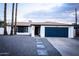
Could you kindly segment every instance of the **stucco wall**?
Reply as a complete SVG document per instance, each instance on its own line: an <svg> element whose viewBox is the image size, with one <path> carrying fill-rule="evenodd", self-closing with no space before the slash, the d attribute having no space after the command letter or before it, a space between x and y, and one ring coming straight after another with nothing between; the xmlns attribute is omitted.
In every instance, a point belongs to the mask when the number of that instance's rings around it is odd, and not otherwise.
<svg viewBox="0 0 79 59"><path fill-rule="evenodd" d="M45 37L45 26L41 26L40 31L40 35L41 37Z"/></svg>
<svg viewBox="0 0 79 59"><path fill-rule="evenodd" d="M7 26L7 32L10 36L11 28L10 26Z"/></svg>
<svg viewBox="0 0 79 59"><path fill-rule="evenodd" d="M0 27L0 35L3 35L4 33L4 28L2 27ZM9 26L7 26L7 33L10 34L11 27Z"/></svg>
<svg viewBox="0 0 79 59"><path fill-rule="evenodd" d="M69 26L69 30L68 33L69 31L68 36L70 38L74 38L75 34L75 30L73 26L71 26L70 28Z"/></svg>
<svg viewBox="0 0 79 59"><path fill-rule="evenodd" d="M45 37L45 27L68 27L68 38L74 38L75 34L75 30L73 26L41 26L40 29L40 35L41 37ZM22 33L18 33L17 31L17 35L32 35L30 36L35 37L34 33L35 29L35 26L30 26L32 27L28 27L28 32ZM3 35L4 33L4 28L0 27L0 35ZM7 33L10 34L11 28L10 26L7 26Z"/></svg>
<svg viewBox="0 0 79 59"><path fill-rule="evenodd" d="M36 36L34 34L35 30L35 26L31 26L31 36L34 37Z"/></svg>
<svg viewBox="0 0 79 59"><path fill-rule="evenodd" d="M0 35L3 35L4 33L4 28L0 27Z"/></svg>

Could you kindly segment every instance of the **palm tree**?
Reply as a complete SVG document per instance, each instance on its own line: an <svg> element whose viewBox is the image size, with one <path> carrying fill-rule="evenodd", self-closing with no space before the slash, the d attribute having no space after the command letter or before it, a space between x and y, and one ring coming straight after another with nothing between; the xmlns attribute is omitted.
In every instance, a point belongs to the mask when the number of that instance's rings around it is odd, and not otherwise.
<svg viewBox="0 0 79 59"><path fill-rule="evenodd" d="M7 26L6 21L6 15L7 7L7 3L4 3L4 35L7 35L7 31L6 26Z"/></svg>
<svg viewBox="0 0 79 59"><path fill-rule="evenodd" d="M13 27L14 15L14 2L12 5L12 18L11 27L11 31L10 35L13 35Z"/></svg>
<svg viewBox="0 0 79 59"><path fill-rule="evenodd" d="M77 27L77 9L75 7L75 24Z"/></svg>
<svg viewBox="0 0 79 59"><path fill-rule="evenodd" d="M77 16L77 9L75 7L75 33L77 37L77 19L78 21Z"/></svg>
<svg viewBox="0 0 79 59"><path fill-rule="evenodd" d="M14 33L16 36L16 29L17 17L17 12L18 4L16 3L15 15L15 22Z"/></svg>

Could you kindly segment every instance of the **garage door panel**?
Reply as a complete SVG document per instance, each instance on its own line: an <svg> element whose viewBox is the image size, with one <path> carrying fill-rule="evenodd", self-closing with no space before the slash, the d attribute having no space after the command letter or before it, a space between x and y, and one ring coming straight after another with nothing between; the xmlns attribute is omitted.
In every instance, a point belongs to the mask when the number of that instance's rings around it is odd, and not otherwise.
<svg viewBox="0 0 79 59"><path fill-rule="evenodd" d="M63 28L51 27L45 27L45 36L48 37L68 37L68 28Z"/></svg>

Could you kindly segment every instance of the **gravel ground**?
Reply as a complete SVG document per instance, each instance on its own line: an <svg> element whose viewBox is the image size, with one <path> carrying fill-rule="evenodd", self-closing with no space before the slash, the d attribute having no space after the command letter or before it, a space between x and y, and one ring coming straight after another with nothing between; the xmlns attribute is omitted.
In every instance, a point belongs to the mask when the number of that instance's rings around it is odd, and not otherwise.
<svg viewBox="0 0 79 59"><path fill-rule="evenodd" d="M48 39L42 38L35 38L28 36L26 36L22 35L24 36L20 35L16 35L12 36L0 36L0 55L3 56L60 56L61 55L57 50L57 49L52 46L47 40Z"/></svg>
<svg viewBox="0 0 79 59"><path fill-rule="evenodd" d="M27 36L1 36L0 39L0 49L1 47L0 52L1 54L6 52L7 53L8 53L8 55L14 56L18 55L16 56L21 56L19 55L23 56L27 55L28 56L33 55L31 56L36 55L37 55L35 47L36 47L34 38ZM5 55L6 55L6 54L2 54Z"/></svg>

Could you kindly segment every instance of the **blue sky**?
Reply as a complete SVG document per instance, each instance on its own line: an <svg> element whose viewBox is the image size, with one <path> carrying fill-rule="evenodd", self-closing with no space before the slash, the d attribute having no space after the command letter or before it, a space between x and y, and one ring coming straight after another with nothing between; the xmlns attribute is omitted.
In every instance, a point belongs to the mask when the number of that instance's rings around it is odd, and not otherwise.
<svg viewBox="0 0 79 59"><path fill-rule="evenodd" d="M17 16L18 20L18 21L22 21L25 22L26 21L27 23L28 20L37 21L48 21L59 22L70 23L74 22L75 18L74 12L75 14L74 9L77 8L79 10L79 4L77 3L19 3L18 6L18 18ZM11 19L11 13L12 9L11 11L12 7L12 4L11 3L7 5L7 20L10 21ZM0 4L0 19L3 20L3 4ZM78 17L79 15L79 11L78 12Z"/></svg>

